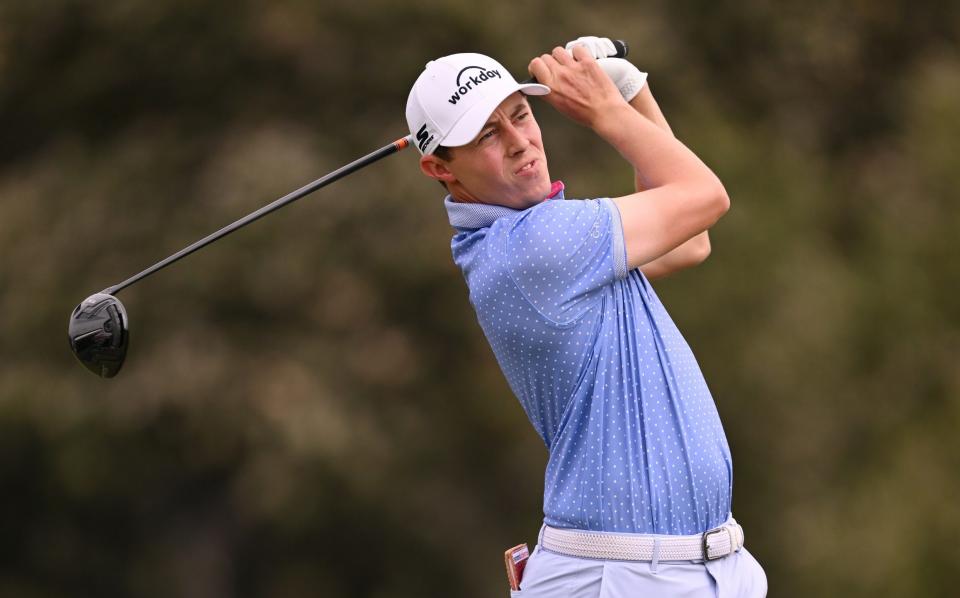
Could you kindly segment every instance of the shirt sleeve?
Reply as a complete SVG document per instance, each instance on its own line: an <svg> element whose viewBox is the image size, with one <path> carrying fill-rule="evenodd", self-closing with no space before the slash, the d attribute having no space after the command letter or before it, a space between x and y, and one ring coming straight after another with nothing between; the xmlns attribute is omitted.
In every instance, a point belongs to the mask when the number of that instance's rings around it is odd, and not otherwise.
<svg viewBox="0 0 960 598"><path fill-rule="evenodd" d="M627 275L625 248L619 210L611 200L604 198L593 200L550 200L530 209L514 223L507 235L505 248L511 277L530 304L543 316L559 324L575 321L600 298L600 290Z"/></svg>

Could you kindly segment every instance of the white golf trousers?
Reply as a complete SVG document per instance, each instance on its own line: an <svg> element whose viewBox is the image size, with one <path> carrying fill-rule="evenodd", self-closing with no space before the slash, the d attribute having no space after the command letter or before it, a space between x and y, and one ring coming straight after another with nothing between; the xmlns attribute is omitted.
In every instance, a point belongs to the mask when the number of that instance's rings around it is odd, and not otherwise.
<svg viewBox="0 0 960 598"><path fill-rule="evenodd" d="M525 568L519 590L510 592L511 598L638 598L647 596L661 598L764 598L767 592L766 575L757 560L744 548L726 557L705 563L701 561L663 562L659 563L587 559L558 554L544 549L538 544L531 554Z"/></svg>

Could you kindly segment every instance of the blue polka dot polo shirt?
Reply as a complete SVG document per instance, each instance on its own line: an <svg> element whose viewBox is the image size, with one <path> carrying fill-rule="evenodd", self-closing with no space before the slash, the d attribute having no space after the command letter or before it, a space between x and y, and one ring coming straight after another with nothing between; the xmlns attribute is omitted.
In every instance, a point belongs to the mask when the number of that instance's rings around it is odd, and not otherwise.
<svg viewBox="0 0 960 598"><path fill-rule="evenodd" d="M630 533L697 534L724 523L731 510L732 460L716 407L694 355L641 271L628 271L619 210L610 199L563 200L562 185L556 184L553 197L522 212L496 205L458 203L447 197L445 203L454 232L452 255L466 278L470 301L507 381L549 452L544 494L545 523L555 527Z"/></svg>

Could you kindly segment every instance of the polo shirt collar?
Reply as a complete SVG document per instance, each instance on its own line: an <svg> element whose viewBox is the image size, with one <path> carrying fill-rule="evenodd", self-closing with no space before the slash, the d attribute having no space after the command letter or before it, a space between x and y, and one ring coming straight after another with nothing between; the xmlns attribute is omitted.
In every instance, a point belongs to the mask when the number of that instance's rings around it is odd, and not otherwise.
<svg viewBox="0 0 960 598"><path fill-rule="evenodd" d="M466 203L454 201L451 196L447 195L444 200L444 205L447 211L450 224L455 228L464 229L476 229L488 227L500 218L521 212L519 210L499 205L476 203ZM551 191L545 200L564 199L564 184L560 181L556 181L552 184Z"/></svg>

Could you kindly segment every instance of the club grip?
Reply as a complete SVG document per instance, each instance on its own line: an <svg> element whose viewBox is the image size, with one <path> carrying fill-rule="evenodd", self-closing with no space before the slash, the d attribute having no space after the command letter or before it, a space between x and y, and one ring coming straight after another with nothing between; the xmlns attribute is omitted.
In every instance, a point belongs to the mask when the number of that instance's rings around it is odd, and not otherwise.
<svg viewBox="0 0 960 598"><path fill-rule="evenodd" d="M616 53L611 57L624 58L627 56L629 51L629 47L626 41L615 39L612 40L612 42L616 49Z"/></svg>
<svg viewBox="0 0 960 598"><path fill-rule="evenodd" d="M607 56L609 57L624 58L628 55L629 47L626 41L615 39L611 39L612 42L615 48L615 54ZM536 78L532 77L521 81L521 84L528 84L537 83Z"/></svg>

